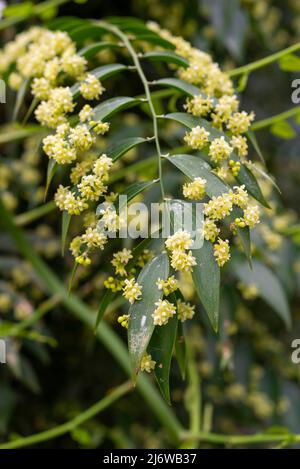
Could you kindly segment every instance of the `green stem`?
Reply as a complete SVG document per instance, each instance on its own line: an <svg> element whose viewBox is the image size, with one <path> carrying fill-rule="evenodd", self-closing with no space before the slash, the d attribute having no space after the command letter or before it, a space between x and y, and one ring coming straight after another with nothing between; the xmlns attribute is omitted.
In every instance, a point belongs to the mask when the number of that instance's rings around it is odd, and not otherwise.
<svg viewBox="0 0 300 469"><path fill-rule="evenodd" d="M248 74L253 71L257 69L261 68L279 60L282 57L286 55L294 52L300 49L300 42L287 48L266 57L262 59L255 61L251 63L234 69L226 73L231 77L237 76L243 74Z"/></svg>
<svg viewBox="0 0 300 469"><path fill-rule="evenodd" d="M78 318L92 330L94 329L95 319L96 312L92 310L74 295L68 293L62 282L40 257L33 247L27 240L23 233L15 224L11 215L7 210L0 199L0 209L1 217L0 221L10 234L21 254L30 262L38 277L45 291L51 295L57 295L61 297L61 302L72 314ZM140 374L136 387L156 416L168 432L170 437L175 445L179 440L179 434L182 429L181 425L174 414L161 398L158 392L150 382L146 376ZM126 348L121 340L111 329L107 324L103 322L97 331L96 336L100 341L109 351L127 375L131 378L132 372L129 357Z"/></svg>
<svg viewBox="0 0 300 469"><path fill-rule="evenodd" d="M158 117L156 113L151 94L149 86L148 81L144 73L137 54L132 46L130 41L126 35L118 28L110 25L104 22L100 22L101 26L102 25L117 36L123 42L131 56L134 64L142 82L144 89L146 97L150 110L152 116L153 126L154 135L157 153L158 163L158 174L160 183L162 198L165 199L165 193L163 184L162 171L162 156L159 139L158 126Z"/></svg>
<svg viewBox="0 0 300 469"><path fill-rule="evenodd" d="M285 119L287 119L294 116L298 114L300 114L300 106L297 106L271 117L258 121L251 125L251 130L256 131L254 130L259 130L264 128L269 127L277 122L279 122Z"/></svg>
<svg viewBox="0 0 300 469"><path fill-rule="evenodd" d="M62 435L68 433L88 420L89 420L104 410L131 390L132 390L132 382L127 382L114 389L111 393L81 413L71 420L63 424L43 432L11 441L0 445L0 449L13 449L33 445L45 441L47 441Z"/></svg>
<svg viewBox="0 0 300 469"><path fill-rule="evenodd" d="M184 431L181 435L181 439L184 441L192 439L197 440L200 442L203 442L215 444L235 446L244 445L259 444L277 442L281 442L290 440L290 444L300 442L300 435L280 434L265 434L243 435L225 435L213 433L200 432L196 434L189 433Z"/></svg>
<svg viewBox="0 0 300 469"><path fill-rule="evenodd" d="M36 310L33 314L19 323L10 323L10 327L6 331L0 332L0 337L16 336L20 335L25 329L31 326L45 315L49 311L55 306L60 303L61 299L60 296L53 296L53 297L43 302Z"/></svg>
<svg viewBox="0 0 300 469"><path fill-rule="evenodd" d="M15 222L17 226L23 226L28 224L36 220L52 211L56 209L55 201L51 201L41 206L35 208L27 212L17 215L15 219Z"/></svg>

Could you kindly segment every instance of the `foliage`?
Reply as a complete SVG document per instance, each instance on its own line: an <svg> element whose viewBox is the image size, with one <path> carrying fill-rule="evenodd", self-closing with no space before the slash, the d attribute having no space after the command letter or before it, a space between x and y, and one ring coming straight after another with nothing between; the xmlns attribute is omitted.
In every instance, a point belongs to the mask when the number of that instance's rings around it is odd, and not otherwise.
<svg viewBox="0 0 300 469"><path fill-rule="evenodd" d="M279 195L256 138L259 130L269 129L263 151L274 174L282 177L273 160L272 144L295 138L299 128L286 119L299 115L298 107L261 120L254 120L254 113L243 111L244 103L234 89L248 91L257 70L278 62L282 73L297 71L299 43L224 73L208 54L153 22L129 17L112 17L105 20L88 20L78 17L38 14L30 1L22 11L8 9L3 28L37 15L44 24L25 29L3 48L0 57L1 74L12 90L7 97L15 105L13 110L5 106L0 172L1 208L3 225L0 292L1 315L0 332L8 344L8 369L3 373L5 410L0 410L1 432L14 440L11 447L37 443L68 433L79 446L97 447L113 443L116 447L180 445L242 445L275 442L293 444L299 441L300 416L291 418L300 374L288 356L297 321L289 309L296 304L297 275L295 269L299 232L284 181ZM31 393L42 396L35 412L39 411L47 384L44 369L61 356L61 342L74 348L76 341L89 362L87 380L93 388L88 400L99 400L99 373L94 364L100 363L102 390L120 382L119 373L104 366L112 359L98 345L92 353L93 335L64 314L64 307L88 325L133 381L161 422L160 432L154 437L155 425L149 416L149 425L138 421L138 411L133 410L136 394L119 404L114 401L130 390L127 383L83 414L81 400L88 390L71 393L72 379L80 389L85 377L71 376L67 390L58 395L53 413L46 409L49 422L69 420L62 428L42 421L29 428L29 434L56 427L23 440L15 433L23 433L22 418L17 419L17 429L9 422L20 395L10 390L13 378L29 389L27 399L31 402ZM126 195L129 210L137 202L164 202L173 233L166 237L150 237L143 240L108 238L107 231L122 230L124 206L118 202ZM239 62L245 54L246 35L232 26L245 22L247 35L253 34L246 6L235 0L226 24L219 28L221 11L215 6L210 12L211 24L218 31L209 47L214 50L216 40ZM203 202L203 247L193 249L192 233L177 225L184 201ZM86 422L113 401L114 428L106 421ZM131 9L141 17L155 17L152 4L135 2ZM162 399L146 377L136 376L153 370ZM129 359L120 340L109 324L123 337L128 327ZM281 424L290 428L276 433L262 432L268 427ZM68 354L73 375L78 352ZM96 208L101 202L120 204L116 212L107 205ZM198 29L194 19L189 20L195 26L185 33L193 36ZM174 412L181 414L186 411L181 425ZM207 2L202 2L203 14L207 18ZM241 421L247 432L257 435L242 435ZM70 440L61 439L61 446L70 445ZM168 408L163 400L173 404L174 411ZM175 16L180 25L182 18L180 11ZM166 25L176 32L179 25ZM51 2L55 10L62 2ZM68 392L72 398L67 408ZM209 40L207 33L199 38ZM200 401L201 386L204 406Z"/></svg>

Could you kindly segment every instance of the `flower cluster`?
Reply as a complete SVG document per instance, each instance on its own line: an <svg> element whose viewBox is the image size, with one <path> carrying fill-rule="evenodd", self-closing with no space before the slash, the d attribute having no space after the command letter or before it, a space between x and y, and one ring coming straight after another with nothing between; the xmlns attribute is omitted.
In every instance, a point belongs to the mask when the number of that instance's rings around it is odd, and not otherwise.
<svg viewBox="0 0 300 469"><path fill-rule="evenodd" d="M150 354L145 354L142 359L141 362L140 367L141 371L145 371L149 373L155 368L156 363L157 362L153 360Z"/></svg>
<svg viewBox="0 0 300 469"><path fill-rule="evenodd" d="M137 300L141 299L142 289L142 287L136 282L134 278L130 279L125 279L125 285L123 289L123 294L124 298L130 302L132 304Z"/></svg>
<svg viewBox="0 0 300 469"><path fill-rule="evenodd" d="M183 195L187 198L193 200L197 200L202 199L205 195L205 188L206 182L205 178L197 177L190 183L184 184L183 189Z"/></svg>
<svg viewBox="0 0 300 469"><path fill-rule="evenodd" d="M178 316L179 320L182 322L184 322L189 319L192 319L194 315L195 311L195 306L191 306L190 303L187 303L179 299L177 302Z"/></svg>
<svg viewBox="0 0 300 469"><path fill-rule="evenodd" d="M163 300L159 299L155 304L156 308L152 315L152 316L154 320L154 324L157 325L161 326L167 324L169 319L174 315L176 314L176 308L173 303L172 303L167 300Z"/></svg>
<svg viewBox="0 0 300 469"><path fill-rule="evenodd" d="M168 238L165 242L166 247L171 254L171 265L175 270L184 272L191 271L193 266L196 265L196 261L190 249L193 245L193 241L190 235L187 231L181 230L168 237Z"/></svg>
<svg viewBox="0 0 300 469"><path fill-rule="evenodd" d="M164 295L167 296L176 291L178 288L179 287L177 279L173 276L171 276L166 280L164 280L158 279L157 284L158 289L163 291Z"/></svg>

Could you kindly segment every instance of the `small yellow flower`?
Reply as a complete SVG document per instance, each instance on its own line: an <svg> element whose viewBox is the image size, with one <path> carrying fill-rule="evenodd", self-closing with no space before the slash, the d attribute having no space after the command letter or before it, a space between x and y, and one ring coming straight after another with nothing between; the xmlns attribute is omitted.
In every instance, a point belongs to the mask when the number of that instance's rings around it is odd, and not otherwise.
<svg viewBox="0 0 300 469"><path fill-rule="evenodd" d="M142 290L142 286L141 286L136 282L134 278L133 278L129 280L125 278L125 285L123 289L123 294L124 298L130 302L132 304L137 300L141 299Z"/></svg>
<svg viewBox="0 0 300 469"><path fill-rule="evenodd" d="M179 249L177 250L172 251L171 260L171 266L177 271L188 272L192 271L193 266L197 264L196 261L195 257L192 255L192 251L185 252Z"/></svg>
<svg viewBox="0 0 300 469"><path fill-rule="evenodd" d="M205 195L205 190L206 180L200 177L196 177L193 182L185 184L184 183L183 190L183 195L187 198L193 200L197 200L202 199Z"/></svg>
<svg viewBox="0 0 300 469"><path fill-rule="evenodd" d="M250 228L254 228L254 226L260 222L259 217L260 213L259 212L259 208L256 204L255 206L249 206L244 209L244 212L243 217L245 222Z"/></svg>
<svg viewBox="0 0 300 469"><path fill-rule="evenodd" d="M229 241L227 240L222 240L220 237L217 242L217 243L214 244L214 255L219 266L222 267L230 258L230 254Z"/></svg>
<svg viewBox="0 0 300 469"><path fill-rule="evenodd" d="M209 141L209 137L210 133L209 132L205 130L205 128L200 126L196 126L189 132L185 134L184 140L192 149L199 150L206 146L207 145Z"/></svg>
<svg viewBox="0 0 300 469"><path fill-rule="evenodd" d="M171 303L167 300L163 300L159 299L155 304L156 308L152 316L154 320L154 324L157 325L161 326L167 324L168 320L175 314L176 314L176 308L173 303Z"/></svg>
<svg viewBox="0 0 300 469"><path fill-rule="evenodd" d="M222 137L216 138L211 142L209 150L209 155L212 161L216 163L218 163L224 160L228 159L233 150L233 149L226 141L224 136L220 136Z"/></svg>
<svg viewBox="0 0 300 469"><path fill-rule="evenodd" d="M179 299L177 303L178 313L178 317L181 322L183 322L189 319L192 319L194 315L195 311L195 306L191 306L190 303L183 302L183 301Z"/></svg>
<svg viewBox="0 0 300 469"><path fill-rule="evenodd" d="M169 236L165 243L167 249L172 251L181 249L179 250L189 249L193 244L190 233L184 230L180 230L173 234L173 235Z"/></svg>
<svg viewBox="0 0 300 469"><path fill-rule="evenodd" d="M113 259L111 263L115 268L116 274L118 274L122 276L126 275L126 271L125 266L128 264L129 260L133 258L131 250L124 248L124 249L114 254L113 255Z"/></svg>
<svg viewBox="0 0 300 469"><path fill-rule="evenodd" d="M130 315L123 315L118 317L118 323L122 325L121 326L127 329L128 329L128 324Z"/></svg>
<svg viewBox="0 0 300 469"><path fill-rule="evenodd" d="M163 280L159 279L158 280L156 284L159 290L162 290L165 296L167 296L174 292L178 289L178 283L177 279L173 276L170 276L167 280Z"/></svg>
<svg viewBox="0 0 300 469"><path fill-rule="evenodd" d="M88 100L98 99L100 95L104 92L104 89L99 80L92 74L88 74L85 78L84 82L81 84L80 88L80 92L85 99Z"/></svg>
<svg viewBox="0 0 300 469"><path fill-rule="evenodd" d="M140 367L141 371L145 371L149 373L155 368L156 363L152 358L150 354L145 354L142 359L141 362Z"/></svg>
<svg viewBox="0 0 300 469"><path fill-rule="evenodd" d="M206 218L203 224L203 226L204 238L208 241L214 242L220 231L220 230L217 226L214 221L208 218Z"/></svg>

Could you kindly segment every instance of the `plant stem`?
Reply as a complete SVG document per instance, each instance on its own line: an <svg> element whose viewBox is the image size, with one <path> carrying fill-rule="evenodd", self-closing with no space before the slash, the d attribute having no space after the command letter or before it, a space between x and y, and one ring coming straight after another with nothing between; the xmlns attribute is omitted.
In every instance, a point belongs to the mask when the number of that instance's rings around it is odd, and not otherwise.
<svg viewBox="0 0 300 469"><path fill-rule="evenodd" d="M51 295L57 295L61 297L61 302L70 312L84 323L92 330L94 329L95 319L96 312L92 310L73 294L69 294L62 282L40 257L33 247L27 240L20 228L16 226L11 215L7 210L0 199L0 209L1 217L0 221L10 234L20 252L31 264L45 291ZM179 435L182 430L182 426L178 421L175 415L162 399L158 392L150 382L146 376L140 375L137 382L137 389L143 397L158 419L168 432L170 437L175 445L179 440ZM111 329L106 323L102 322L97 331L96 336L100 341L109 351L127 375L131 377L132 371L127 350L120 338Z"/></svg>
<svg viewBox="0 0 300 469"><path fill-rule="evenodd" d="M231 445L233 446L238 445L257 444L277 442L281 442L290 440L290 444L300 442L300 434L296 435L288 434L269 434L239 435L225 435L213 433L200 432L196 434L189 433L184 431L181 435L181 440L186 440L195 439L201 442L224 445Z"/></svg>
<svg viewBox="0 0 300 469"><path fill-rule="evenodd" d="M231 77L237 76L243 74L247 74L255 70L263 67L269 65L269 64L279 60L282 57L286 55L294 52L300 49L300 42L287 48L275 53L268 56L262 59L258 60L246 65L239 67L227 72L227 74Z"/></svg>
<svg viewBox="0 0 300 469"><path fill-rule="evenodd" d="M251 130L256 131L254 130L259 130L264 128L269 127L277 122L279 122L285 119L287 119L294 116L298 114L300 114L300 106L297 106L274 116L258 121L251 125Z"/></svg>
<svg viewBox="0 0 300 469"><path fill-rule="evenodd" d="M156 113L151 94L149 86L148 81L144 73L138 57L127 36L119 28L110 25L104 22L100 22L101 26L102 25L117 36L123 42L131 56L134 64L142 82L144 89L146 97L150 110L152 116L153 126L154 135L157 153L158 161L158 175L160 183L162 198L165 199L165 194L162 175L162 157L159 139L158 126L158 117Z"/></svg>
<svg viewBox="0 0 300 469"><path fill-rule="evenodd" d="M114 389L111 393L81 413L71 420L63 424L48 430L29 436L17 439L0 445L0 449L13 449L33 445L43 441L47 441L67 433L95 416L104 410L131 390L132 390L132 383L128 381Z"/></svg>

